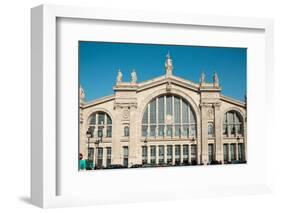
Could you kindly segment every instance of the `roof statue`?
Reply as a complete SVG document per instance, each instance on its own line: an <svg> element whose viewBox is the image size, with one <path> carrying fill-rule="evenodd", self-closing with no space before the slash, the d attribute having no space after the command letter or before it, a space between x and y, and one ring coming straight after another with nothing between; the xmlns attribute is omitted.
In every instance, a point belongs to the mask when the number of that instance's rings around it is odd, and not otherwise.
<svg viewBox="0 0 281 213"><path fill-rule="evenodd" d="M79 91L80 103L83 103L84 102L85 94L85 93L82 87L80 85Z"/></svg>
<svg viewBox="0 0 281 213"><path fill-rule="evenodd" d="M135 84L137 81L137 75L135 70L133 68L133 71L131 73L131 83Z"/></svg>
<svg viewBox="0 0 281 213"><path fill-rule="evenodd" d="M117 84L122 82L122 78L123 76L120 68L118 71L116 82Z"/></svg>
<svg viewBox="0 0 281 213"><path fill-rule="evenodd" d="M173 69L173 65L172 60L170 56L170 55L169 51L168 54L166 56L165 66L166 72L166 76L171 76L172 74Z"/></svg>
<svg viewBox="0 0 281 213"><path fill-rule="evenodd" d="M200 81L200 85L205 84L205 77L206 77L204 72L201 72L200 78L199 83Z"/></svg>
<svg viewBox="0 0 281 213"><path fill-rule="evenodd" d="M214 72L213 79L213 83L214 87L219 87L219 81L218 76L216 72Z"/></svg>

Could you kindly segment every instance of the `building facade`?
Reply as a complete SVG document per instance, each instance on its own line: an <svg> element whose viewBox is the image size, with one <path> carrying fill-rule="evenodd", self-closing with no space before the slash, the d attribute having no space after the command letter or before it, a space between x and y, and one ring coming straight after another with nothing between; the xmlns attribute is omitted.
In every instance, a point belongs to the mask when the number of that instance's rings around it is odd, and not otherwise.
<svg viewBox="0 0 281 213"><path fill-rule="evenodd" d="M165 63L165 75L143 82L137 83L137 75L134 70L131 74L131 82L122 82L122 72L118 71L116 82L113 88L115 94L88 102L84 102L85 93L80 87L80 154L85 159L91 159L99 167L108 167L112 165L122 165L126 167L133 167L137 165L176 165L203 164L241 162L247 162L247 146L246 103L227 97L222 95L218 77L215 72L211 83L206 82L204 73L201 74L199 83L192 82L173 75L173 65L172 60L168 54Z"/></svg>

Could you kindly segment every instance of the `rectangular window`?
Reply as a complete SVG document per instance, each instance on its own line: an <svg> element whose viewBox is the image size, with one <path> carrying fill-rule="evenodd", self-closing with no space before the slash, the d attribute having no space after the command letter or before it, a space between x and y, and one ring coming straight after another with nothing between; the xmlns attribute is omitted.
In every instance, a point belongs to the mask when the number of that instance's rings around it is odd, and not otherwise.
<svg viewBox="0 0 281 213"><path fill-rule="evenodd" d="M189 115L188 104L186 102L182 101L182 123L189 123Z"/></svg>
<svg viewBox="0 0 281 213"><path fill-rule="evenodd" d="M231 156L231 161L234 161L236 159L235 154L235 144L231 144L230 147L230 156L231 154L230 158Z"/></svg>
<svg viewBox="0 0 281 213"><path fill-rule="evenodd" d="M189 126L187 125L183 125L183 135L182 133L183 137L187 137L188 139L189 135Z"/></svg>
<svg viewBox="0 0 281 213"><path fill-rule="evenodd" d="M147 146L142 146L142 164L147 164Z"/></svg>
<svg viewBox="0 0 281 213"><path fill-rule="evenodd" d="M181 125L175 125L175 136L179 137L180 135L181 137Z"/></svg>
<svg viewBox="0 0 281 213"><path fill-rule="evenodd" d="M226 124L224 124L223 127L223 135L227 136L228 132L228 128Z"/></svg>
<svg viewBox="0 0 281 213"><path fill-rule="evenodd" d="M190 136L192 137L196 137L196 125L195 124L191 124L190 127Z"/></svg>
<svg viewBox="0 0 281 213"><path fill-rule="evenodd" d="M103 137L103 129L104 127L103 126L99 126L98 129L98 137L101 137L99 138Z"/></svg>
<svg viewBox="0 0 281 213"><path fill-rule="evenodd" d="M160 164L164 164L164 147L165 146L161 145L159 147L159 158L158 163Z"/></svg>
<svg viewBox="0 0 281 213"><path fill-rule="evenodd" d="M156 125L150 125L150 136L152 137L156 136Z"/></svg>
<svg viewBox="0 0 281 213"><path fill-rule="evenodd" d="M94 148L89 148L88 151L89 151L88 156L89 160L93 160L94 158Z"/></svg>
<svg viewBox="0 0 281 213"><path fill-rule="evenodd" d="M162 124L165 123L164 120L164 96L160 97L158 99L158 123Z"/></svg>
<svg viewBox="0 0 281 213"><path fill-rule="evenodd" d="M128 148L129 147L125 146L123 148L123 165L126 167L128 167Z"/></svg>
<svg viewBox="0 0 281 213"><path fill-rule="evenodd" d="M148 108L146 108L146 109L143 116L142 123L143 124L148 124Z"/></svg>
<svg viewBox="0 0 281 213"><path fill-rule="evenodd" d="M150 161L151 164L156 164L156 146L150 146L150 159L151 163Z"/></svg>
<svg viewBox="0 0 281 213"><path fill-rule="evenodd" d="M224 163L227 163L228 161L228 152L229 152L228 148L228 144L224 144L223 146L224 158Z"/></svg>
<svg viewBox="0 0 281 213"><path fill-rule="evenodd" d="M214 152L214 145L212 144L208 144L208 155L209 163L211 163L214 159L213 160Z"/></svg>
<svg viewBox="0 0 281 213"><path fill-rule="evenodd" d="M173 149L172 145L167 145L167 164L172 164L173 152L172 147Z"/></svg>
<svg viewBox="0 0 281 213"><path fill-rule="evenodd" d="M97 165L98 167L102 167L103 163L103 148L99 147L98 150Z"/></svg>
<svg viewBox="0 0 281 213"><path fill-rule="evenodd" d="M142 125L142 137L147 137L147 132L148 126L146 125Z"/></svg>
<svg viewBox="0 0 281 213"><path fill-rule="evenodd" d="M174 97L174 103L175 107L174 111L175 115L174 116L174 121L175 123L179 123L181 122L180 119L180 99L178 97Z"/></svg>
<svg viewBox="0 0 281 213"><path fill-rule="evenodd" d="M183 162L184 164L188 164L189 152L189 147L188 146L190 145L183 145Z"/></svg>
<svg viewBox="0 0 281 213"><path fill-rule="evenodd" d="M158 128L158 136L164 136L164 125L159 125Z"/></svg>
<svg viewBox="0 0 281 213"><path fill-rule="evenodd" d="M181 146L180 145L176 145L175 148L175 163L176 165L180 165L180 160L181 152L180 154L181 148Z"/></svg>
<svg viewBox="0 0 281 213"><path fill-rule="evenodd" d="M244 161L244 144L240 143L239 145L238 143L238 160L242 161L243 159Z"/></svg>
<svg viewBox="0 0 281 213"><path fill-rule="evenodd" d="M197 146L193 144L191 146L191 162L192 164L196 164L197 162Z"/></svg>
<svg viewBox="0 0 281 213"><path fill-rule="evenodd" d="M172 114L173 110L172 101L172 96L167 96L166 99L166 115L173 115L173 112Z"/></svg>
<svg viewBox="0 0 281 213"><path fill-rule="evenodd" d="M107 126L107 134L106 132L107 137L112 137L112 126Z"/></svg>
<svg viewBox="0 0 281 213"><path fill-rule="evenodd" d="M173 131L173 129L172 125L167 125L166 135L170 137L172 137L173 133L172 129Z"/></svg>
<svg viewBox="0 0 281 213"><path fill-rule="evenodd" d="M100 125L101 124L105 124L105 114L98 114L98 124Z"/></svg>
<svg viewBox="0 0 281 213"><path fill-rule="evenodd" d="M111 147L107 147L106 150L107 150L106 153L107 151L106 160L106 165L107 167L111 165Z"/></svg>
<svg viewBox="0 0 281 213"><path fill-rule="evenodd" d="M153 100L150 104L150 124L156 124L156 100Z"/></svg>

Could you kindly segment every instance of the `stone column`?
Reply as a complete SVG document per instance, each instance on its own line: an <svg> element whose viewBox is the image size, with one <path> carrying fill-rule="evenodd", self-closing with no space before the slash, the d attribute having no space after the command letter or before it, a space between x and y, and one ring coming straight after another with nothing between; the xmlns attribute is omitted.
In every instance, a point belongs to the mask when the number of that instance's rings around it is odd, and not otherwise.
<svg viewBox="0 0 281 213"><path fill-rule="evenodd" d="M130 112L130 122L129 145L129 166L131 166L135 164L140 164L142 163L141 156L138 154L141 152L138 148L139 146L137 145L141 142L139 140L138 142L137 131L138 131L137 120L138 116L137 115L137 110L136 106L131 106L129 110Z"/></svg>
<svg viewBox="0 0 281 213"><path fill-rule="evenodd" d="M107 151L106 147L102 147L103 149L102 148L103 152L103 162L102 164L105 168L106 166L107 152Z"/></svg>
<svg viewBox="0 0 281 213"><path fill-rule="evenodd" d="M221 104L221 103L218 102L214 104L214 115L215 139L215 160L223 162L223 154L222 133L222 117L220 108Z"/></svg>
<svg viewBox="0 0 281 213"><path fill-rule="evenodd" d="M207 111L210 106L209 104L203 103L201 105L201 151L201 163L204 163L202 164L207 165L208 161L208 111ZM199 155L198 157L200 157Z"/></svg>
<svg viewBox="0 0 281 213"><path fill-rule="evenodd" d="M122 147L121 139L123 131L122 130L122 125L121 121L122 113L122 109L121 107L117 105L114 110L115 110L114 114L115 114L113 118L112 119L112 159L112 164L123 164Z"/></svg>

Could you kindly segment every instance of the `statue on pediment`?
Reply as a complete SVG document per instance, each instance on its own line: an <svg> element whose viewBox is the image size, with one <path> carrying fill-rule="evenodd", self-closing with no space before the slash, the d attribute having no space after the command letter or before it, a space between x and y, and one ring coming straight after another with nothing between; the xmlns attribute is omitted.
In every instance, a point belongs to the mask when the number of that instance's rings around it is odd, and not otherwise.
<svg viewBox="0 0 281 213"><path fill-rule="evenodd" d="M122 82L122 78L123 76L120 68L118 71L117 77L117 81L116 79L117 84Z"/></svg>
<svg viewBox="0 0 281 213"><path fill-rule="evenodd" d="M173 65L172 60L170 56L170 55L169 51L166 57L165 66L166 72L166 76L171 76L172 74L173 69Z"/></svg>
<svg viewBox="0 0 281 213"><path fill-rule="evenodd" d="M200 79L199 81L201 85L205 83L205 77L206 77L204 72L201 72Z"/></svg>
<svg viewBox="0 0 281 213"><path fill-rule="evenodd" d="M220 86L219 85L219 81L217 73L215 72L213 76L213 85L216 87Z"/></svg>
<svg viewBox="0 0 281 213"><path fill-rule="evenodd" d="M137 81L137 75L135 70L133 70L131 74L131 83L135 84Z"/></svg>

